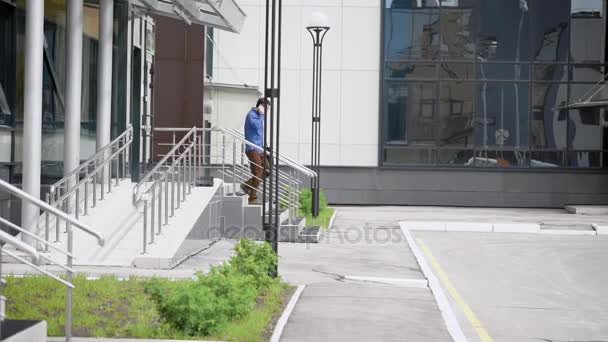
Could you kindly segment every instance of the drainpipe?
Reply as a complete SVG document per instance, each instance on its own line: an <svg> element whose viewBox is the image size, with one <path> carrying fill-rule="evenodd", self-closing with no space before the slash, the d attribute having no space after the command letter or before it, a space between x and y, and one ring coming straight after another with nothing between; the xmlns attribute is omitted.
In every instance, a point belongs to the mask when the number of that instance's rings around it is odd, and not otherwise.
<svg viewBox="0 0 608 342"><path fill-rule="evenodd" d="M44 2L37 0L27 0L26 5L25 52L24 91L23 157L23 174L22 178L23 190L35 198L40 198L41 151L42 139L42 88L43 66L44 12ZM21 218L22 226L30 232L36 234L39 209L33 204L23 200L21 212ZM33 246L35 242L31 237L22 236L23 241Z"/></svg>

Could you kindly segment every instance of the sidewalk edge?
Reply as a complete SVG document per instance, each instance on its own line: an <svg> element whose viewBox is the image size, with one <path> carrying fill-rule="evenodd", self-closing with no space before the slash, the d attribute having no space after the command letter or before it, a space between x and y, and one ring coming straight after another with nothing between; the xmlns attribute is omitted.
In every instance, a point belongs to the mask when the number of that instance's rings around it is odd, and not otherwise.
<svg viewBox="0 0 608 342"><path fill-rule="evenodd" d="M273 331L273 333L270 339L270 342L279 342L284 329L293 310L296 304L306 285L298 285L297 289L292 296L289 302L278 321Z"/></svg>

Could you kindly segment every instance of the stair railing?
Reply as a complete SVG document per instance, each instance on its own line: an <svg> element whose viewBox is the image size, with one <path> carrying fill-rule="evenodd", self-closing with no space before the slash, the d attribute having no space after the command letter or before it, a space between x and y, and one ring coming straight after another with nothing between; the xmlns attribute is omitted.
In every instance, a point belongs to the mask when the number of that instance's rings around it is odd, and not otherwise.
<svg viewBox="0 0 608 342"><path fill-rule="evenodd" d="M36 235L39 227L39 222L34 228L34 232L23 228L3 218L0 218L0 223L18 231L23 235L27 236L31 239L44 246L45 251L50 247L66 257L66 263L62 264L38 252L36 248L20 241L6 232L0 231L0 239L33 257L34 262L30 262L15 253L2 249L2 253L10 256L16 260L28 265L60 282L66 286L66 319L65 326L66 342L71 341L72 312L72 290L74 287L72 281L74 273L73 266L73 228L76 228L96 238L97 241L100 246L104 246L104 239L102 234L68 214L45 202L40 200L4 181L0 179L0 190L5 192L37 207L47 219L51 216L57 220L62 220L67 222L67 249L63 250L55 246L48 239L43 239ZM42 259L58 266L66 271L66 279L64 280L40 268L35 264Z"/></svg>
<svg viewBox="0 0 608 342"><path fill-rule="evenodd" d="M46 196L46 202L56 208L61 208L64 212L71 213L78 219L81 213L81 204L84 215L88 215L89 203L89 188L92 187L91 208L94 208L99 200L104 200L107 181L107 192L111 193L113 180L116 188L119 184L119 180L127 177L130 147L133 140L133 127L129 126L124 132L80 165L73 171L53 184ZM51 222L48 215L45 219L45 239L49 240ZM55 242L59 241L61 220L55 218ZM81 201L81 193L83 194L85 200ZM64 221L67 230L68 221ZM98 185L99 187L99 199L98 198ZM45 250L49 250L47 245Z"/></svg>
<svg viewBox="0 0 608 342"><path fill-rule="evenodd" d="M200 158L198 142L197 127L192 127L187 132L155 166L133 189L133 204L137 206L143 206L143 226L142 239L143 243L142 254L147 253L148 244L153 244L155 235L162 234L162 225L167 225L169 218L175 216L175 210L180 208L181 204L191 192L192 187L195 183L197 170L200 165ZM149 240L148 237L148 221L149 225Z"/></svg>

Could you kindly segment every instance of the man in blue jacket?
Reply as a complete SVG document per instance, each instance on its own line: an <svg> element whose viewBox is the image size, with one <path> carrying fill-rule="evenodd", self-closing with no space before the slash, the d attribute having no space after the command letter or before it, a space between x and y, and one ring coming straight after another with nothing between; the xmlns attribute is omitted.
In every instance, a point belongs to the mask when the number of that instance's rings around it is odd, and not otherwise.
<svg viewBox="0 0 608 342"><path fill-rule="evenodd" d="M246 154L250 162L250 168L252 175L250 179L241 185L241 189L249 196L249 204L254 203L257 198L257 190L261 181L268 176L270 167L268 157L264 155L263 149L264 133L264 119L265 111L268 106L268 101L264 98L259 98L255 107L250 110L247 114L244 126L245 138L252 145L246 145ZM264 168L267 170L265 173Z"/></svg>

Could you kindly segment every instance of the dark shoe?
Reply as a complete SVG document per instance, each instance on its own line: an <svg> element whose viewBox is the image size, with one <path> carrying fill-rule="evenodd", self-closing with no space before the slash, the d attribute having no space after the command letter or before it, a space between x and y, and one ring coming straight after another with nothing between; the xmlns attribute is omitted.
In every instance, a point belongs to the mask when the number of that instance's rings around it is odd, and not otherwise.
<svg viewBox="0 0 608 342"><path fill-rule="evenodd" d="M256 197L252 198L251 196L248 201L248 204L251 205L260 204L260 202L259 204Z"/></svg>
<svg viewBox="0 0 608 342"><path fill-rule="evenodd" d="M240 186L241 190L245 193L244 194L250 195L250 189L247 184L243 183L242 182Z"/></svg>

